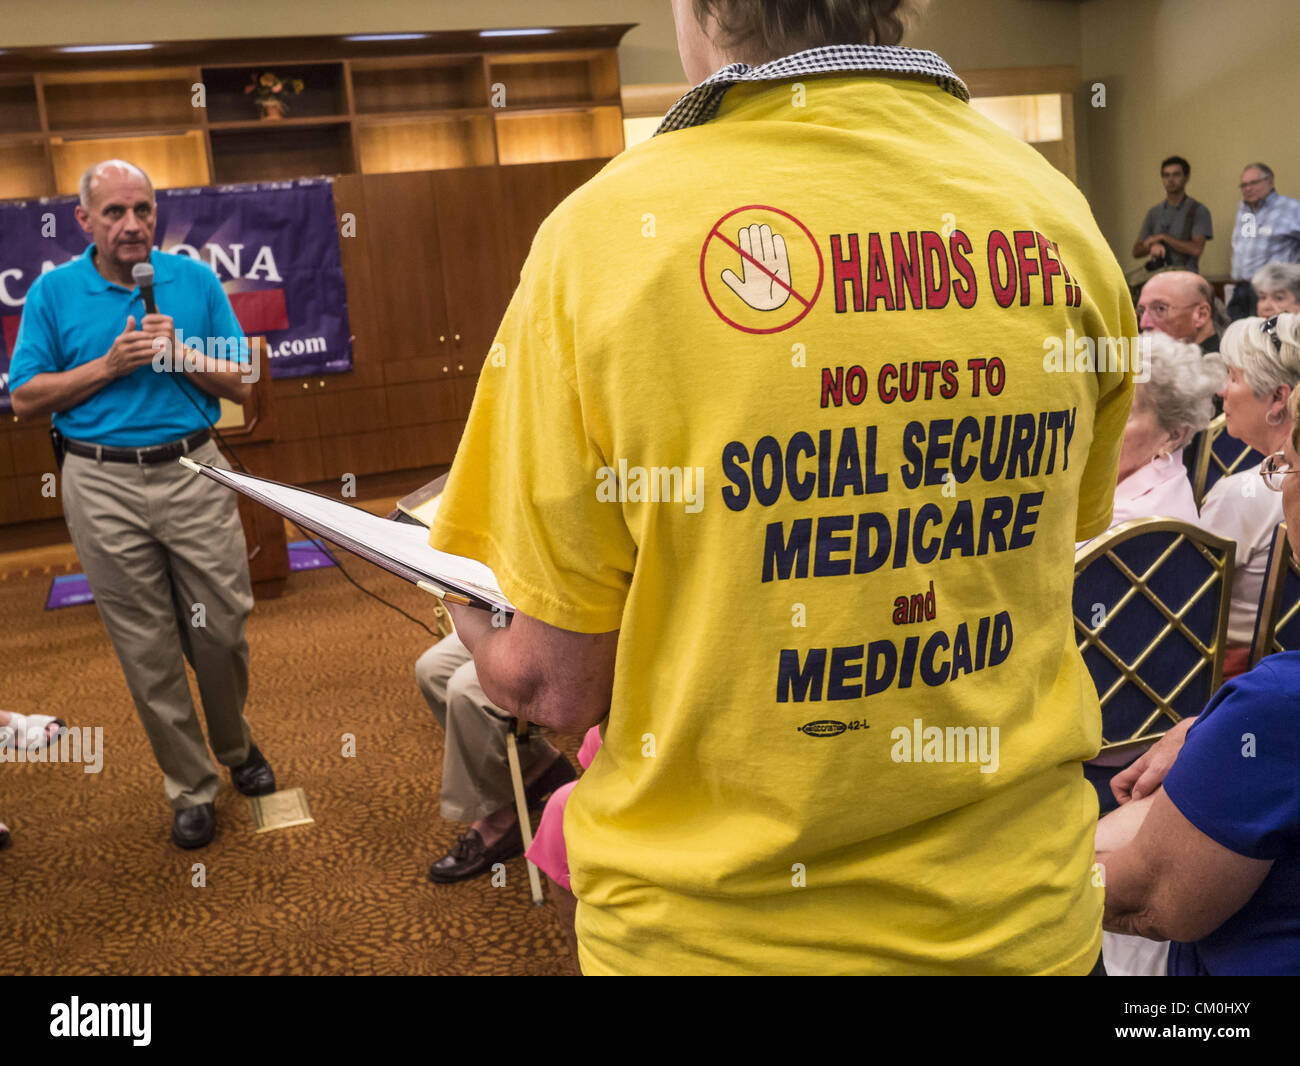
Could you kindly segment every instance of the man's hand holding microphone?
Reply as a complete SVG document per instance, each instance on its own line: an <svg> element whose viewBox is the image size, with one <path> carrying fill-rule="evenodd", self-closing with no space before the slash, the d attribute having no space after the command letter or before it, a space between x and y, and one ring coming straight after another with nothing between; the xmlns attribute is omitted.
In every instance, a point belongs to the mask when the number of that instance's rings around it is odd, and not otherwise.
<svg viewBox="0 0 1300 1066"><path fill-rule="evenodd" d="M116 338L107 355L108 368L114 377L122 377L145 365L154 364L155 369L172 369L175 349L175 326L170 316L157 313L145 314L138 328L134 316L128 316L124 330ZM155 361L155 356L164 353L163 360Z"/></svg>

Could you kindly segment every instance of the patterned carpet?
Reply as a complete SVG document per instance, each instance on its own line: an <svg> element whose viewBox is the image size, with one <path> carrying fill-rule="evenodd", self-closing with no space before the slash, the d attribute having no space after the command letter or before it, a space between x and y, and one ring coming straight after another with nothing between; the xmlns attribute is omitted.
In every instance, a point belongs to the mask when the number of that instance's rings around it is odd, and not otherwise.
<svg viewBox="0 0 1300 1066"><path fill-rule="evenodd" d="M97 611L89 605L44 612L49 576L0 580L0 709L60 715L71 726L103 727L103 771L92 775L76 764L0 764L0 818L13 829L13 846L0 853L1 972L12 974L243 974L562 975L574 972L546 877L547 904L532 907L522 858L508 864L506 885L495 889L487 877L452 887L428 882L427 864L447 851L462 829L437 814L443 736L414 683L413 663L431 640L420 628L355 590L336 570L293 573L283 599L259 602L248 623L253 679L247 711L255 739L276 770L279 787L304 787L316 824L255 835L248 801L225 782L217 799L218 835L208 848L186 853L169 842L171 814L157 769ZM431 599L412 587L345 554L343 563L361 583L432 626ZM580 737L554 740L574 761ZM355 734L356 757L342 757L344 733ZM193 886L198 862L205 864L206 886Z"/></svg>

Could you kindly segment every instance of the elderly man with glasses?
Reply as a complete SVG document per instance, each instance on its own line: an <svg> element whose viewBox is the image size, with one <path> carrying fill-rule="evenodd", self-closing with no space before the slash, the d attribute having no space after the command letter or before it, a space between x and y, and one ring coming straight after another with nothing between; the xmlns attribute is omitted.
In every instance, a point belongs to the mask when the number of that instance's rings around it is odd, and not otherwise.
<svg viewBox="0 0 1300 1066"><path fill-rule="evenodd" d="M1192 270L1171 270L1156 272L1145 284L1140 292L1137 309L1140 330L1161 332L1180 342L1197 344L1203 352L1219 351L1219 339L1216 329L1213 291L1208 281Z"/></svg>
<svg viewBox="0 0 1300 1066"><path fill-rule="evenodd" d="M1238 207L1232 234L1232 275L1238 282L1228 308L1230 317L1234 320L1255 313L1255 296L1248 279L1270 262L1289 263L1300 262L1300 202L1275 192L1273 170L1263 163L1251 163L1243 170L1240 185L1242 200Z"/></svg>

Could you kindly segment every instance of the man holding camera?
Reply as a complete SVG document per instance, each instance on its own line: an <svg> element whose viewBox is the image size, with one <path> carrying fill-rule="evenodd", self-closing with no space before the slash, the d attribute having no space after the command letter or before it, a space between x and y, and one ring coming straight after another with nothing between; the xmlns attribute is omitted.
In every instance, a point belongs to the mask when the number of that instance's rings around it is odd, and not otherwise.
<svg viewBox="0 0 1300 1066"><path fill-rule="evenodd" d="M1190 175L1190 164L1181 156L1171 156L1161 163L1161 177L1167 197L1148 211L1132 253L1135 258L1148 258L1147 269L1154 270L1172 267L1197 272L1206 241L1213 238L1212 221L1209 209L1186 194L1185 187Z"/></svg>

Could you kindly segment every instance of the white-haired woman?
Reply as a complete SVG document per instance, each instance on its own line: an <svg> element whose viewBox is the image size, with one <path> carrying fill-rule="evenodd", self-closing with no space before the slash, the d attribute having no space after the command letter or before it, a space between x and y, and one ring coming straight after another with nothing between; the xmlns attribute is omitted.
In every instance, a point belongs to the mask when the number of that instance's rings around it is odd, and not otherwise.
<svg viewBox="0 0 1300 1066"><path fill-rule="evenodd" d="M1169 517L1200 524L1193 491L1179 453L1197 432L1204 430L1214 416L1213 396L1222 388L1226 378L1225 365L1215 353L1203 355L1197 345L1179 342L1161 332L1144 334L1143 360L1150 377L1137 385L1122 444L1111 526L1140 517Z"/></svg>
<svg viewBox="0 0 1300 1066"><path fill-rule="evenodd" d="M1249 318L1232 323L1222 338L1221 352L1230 372L1222 392L1227 433L1267 456L1282 450L1291 431L1287 405L1292 390L1300 383L1300 314L1281 314L1267 319ZM1251 468L1218 480L1207 495L1200 511L1203 526L1237 543L1236 558L1224 669L1225 680L1246 671L1273 530L1284 519L1280 495L1263 490L1257 469Z"/></svg>
<svg viewBox="0 0 1300 1066"><path fill-rule="evenodd" d="M1264 319L1280 314L1300 312L1300 263L1269 262L1254 275L1251 283L1257 299L1257 316Z"/></svg>
<svg viewBox="0 0 1300 1066"><path fill-rule="evenodd" d="M1295 713L1295 693L1300 687L1300 651L1268 655L1248 674L1220 688L1198 718L1184 719L1115 782L1125 806L1099 823L1096 838L1097 857L1106 867L1105 924L1108 944L1119 933L1172 941L1165 971L1172 976L1300 975L1300 795L1295 774L1300 747L1300 719ZM1280 498L1289 529L1300 529L1300 394L1292 393L1281 454L1272 454L1263 478L1266 493ZM1252 736L1252 758L1242 759L1242 734Z"/></svg>
<svg viewBox="0 0 1300 1066"><path fill-rule="evenodd" d="M1215 353L1202 354L1198 346L1174 340L1164 333L1143 334L1142 359L1146 380L1137 383L1120 453L1111 527L1138 518L1155 517L1175 519L1201 525L1187 471L1180 458L1180 451L1196 433L1205 429L1214 415L1213 398L1228 376L1222 359ZM1138 756L1139 752L1127 751L1103 755L1085 765L1085 775L1096 788L1102 814L1117 806L1108 784L1112 776Z"/></svg>

